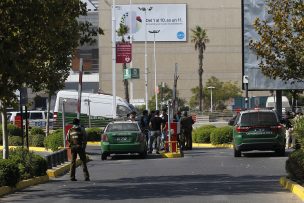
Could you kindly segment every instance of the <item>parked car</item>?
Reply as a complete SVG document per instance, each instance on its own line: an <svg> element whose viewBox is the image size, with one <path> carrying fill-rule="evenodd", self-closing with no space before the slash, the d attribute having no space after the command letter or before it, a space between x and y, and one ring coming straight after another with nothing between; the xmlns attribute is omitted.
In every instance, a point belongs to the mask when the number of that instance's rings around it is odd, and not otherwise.
<svg viewBox="0 0 304 203"><path fill-rule="evenodd" d="M35 110L31 111L28 111L27 114L28 123L30 127L45 127L46 125L47 116L47 112L43 111ZM22 114L19 112L7 112L10 114L9 121L12 124L16 124L16 116L20 116ZM49 119L50 127L52 127L53 123L53 113L50 112L49 116L50 120ZM25 120L25 114L24 112L24 117L23 119ZM24 123L25 126L25 121Z"/></svg>
<svg viewBox="0 0 304 203"><path fill-rule="evenodd" d="M255 110L249 110L241 111L236 118L233 124L231 121L230 125L235 125L234 126L233 131L233 137L234 157L241 157L241 153L244 151L259 150L274 150L278 155L283 156L285 155L285 127L281 124L275 111L271 110L265 110L257 109Z"/></svg>
<svg viewBox="0 0 304 203"><path fill-rule="evenodd" d="M108 155L115 154L137 153L143 158L145 158L147 154L147 145L146 138L140 127L137 122L127 121L115 121L108 124L104 130L101 139L101 159L106 160Z"/></svg>

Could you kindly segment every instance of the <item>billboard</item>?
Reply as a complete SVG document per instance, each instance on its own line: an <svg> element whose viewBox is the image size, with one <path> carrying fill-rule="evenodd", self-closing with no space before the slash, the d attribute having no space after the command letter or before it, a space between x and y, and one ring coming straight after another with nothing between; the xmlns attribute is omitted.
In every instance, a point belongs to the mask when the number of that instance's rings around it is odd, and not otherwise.
<svg viewBox="0 0 304 203"><path fill-rule="evenodd" d="M258 40L259 36L255 30L253 26L254 21L257 17L263 20L269 20L271 25L271 16L268 15L266 8L266 2L263 0L242 0L243 26L243 75L248 75L248 90L273 90L296 89L304 89L304 82L295 82L291 80L286 82L279 79L273 80L263 74L260 69L258 65L260 60L254 52L249 48L249 44L250 40Z"/></svg>
<svg viewBox="0 0 304 203"><path fill-rule="evenodd" d="M132 37L133 41L154 41L154 34L148 32L155 30L160 30L159 33L155 34L155 41L181 41L183 42L187 40L186 23L187 22L186 15L186 4L133 4L131 5L116 5L116 30L118 30L121 23L129 27L129 34L126 35L128 36L132 33ZM116 36L116 40L120 42L121 37Z"/></svg>

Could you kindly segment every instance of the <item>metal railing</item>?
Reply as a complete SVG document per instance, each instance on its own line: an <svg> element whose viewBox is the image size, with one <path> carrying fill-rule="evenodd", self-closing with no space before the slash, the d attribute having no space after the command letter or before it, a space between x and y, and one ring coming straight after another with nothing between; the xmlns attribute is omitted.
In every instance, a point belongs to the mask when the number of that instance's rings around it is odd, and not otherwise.
<svg viewBox="0 0 304 203"><path fill-rule="evenodd" d="M53 167L57 167L55 166L60 165L66 162L67 160L68 162L67 150L65 149L61 149L63 150L60 150L48 155L45 155L45 159L47 160L48 165L48 169L51 169Z"/></svg>

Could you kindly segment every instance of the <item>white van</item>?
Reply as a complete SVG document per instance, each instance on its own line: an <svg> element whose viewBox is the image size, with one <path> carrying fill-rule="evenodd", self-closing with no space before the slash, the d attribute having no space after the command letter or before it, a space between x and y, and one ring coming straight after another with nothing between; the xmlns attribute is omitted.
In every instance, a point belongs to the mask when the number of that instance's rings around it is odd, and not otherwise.
<svg viewBox="0 0 304 203"><path fill-rule="evenodd" d="M91 119L108 118L113 118L112 109L112 104L113 96L104 94L87 93L83 92L81 96L81 114L90 115ZM54 109L54 119L57 119L58 112L62 112L62 101L65 100L65 113L77 113L78 91L69 90L62 90L57 93L57 96ZM124 117L128 114L133 111L132 107L123 99L119 97L116 97L117 111L116 110L117 117Z"/></svg>
<svg viewBox="0 0 304 203"><path fill-rule="evenodd" d="M288 98L286 96L282 96L282 112L284 113L291 110L291 106L290 106ZM268 96L266 103L266 108L274 109L276 106L276 98L273 96L269 97Z"/></svg>
<svg viewBox="0 0 304 203"><path fill-rule="evenodd" d="M34 110L32 111L28 111L27 114L28 123L30 127L44 127L46 126L47 118L47 113L46 111L42 111ZM20 112L8 112L9 116L10 114L9 121L10 123L15 125L16 124L15 121L16 116L20 116L21 115ZM50 117L49 122L49 126L52 127L53 123L53 114L54 113L50 112L49 117ZM25 124L25 117L23 118L24 122L24 126ZM25 113L24 114L25 116Z"/></svg>

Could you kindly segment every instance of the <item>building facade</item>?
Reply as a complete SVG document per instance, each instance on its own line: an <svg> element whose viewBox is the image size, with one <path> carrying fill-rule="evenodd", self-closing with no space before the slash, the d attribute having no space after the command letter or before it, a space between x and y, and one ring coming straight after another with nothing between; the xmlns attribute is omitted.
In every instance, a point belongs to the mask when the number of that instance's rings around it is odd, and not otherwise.
<svg viewBox="0 0 304 203"><path fill-rule="evenodd" d="M192 95L191 89L199 85L198 66L199 66L198 53L194 47L194 43L191 42L191 29L198 25L207 30L207 34L210 41L207 45L204 55L203 66L204 71L203 76L203 85L210 77L214 76L218 78L222 81L237 81L241 88L242 78L242 29L241 0L168 0L164 2L163 0L132 0L132 5L134 8L138 4L186 4L186 40L173 42L163 41L156 41L157 84L160 85L163 81L171 88L173 88L175 65L177 62L179 76L177 84L178 96L188 101ZM99 25L104 31L106 35L100 36L99 43L99 69L100 87L103 92L112 93L112 55L111 10L112 0L99 0ZM133 79L133 99L145 99L145 81L144 77L145 59L145 43L142 41L133 42L132 59L133 67L140 69L140 79ZM149 40L147 44L148 89L148 97L150 98L155 94L154 87L154 55L153 41ZM124 97L123 74L122 64L116 64L116 90L118 96ZM126 5L131 2L128 0L116 0L116 5Z"/></svg>

